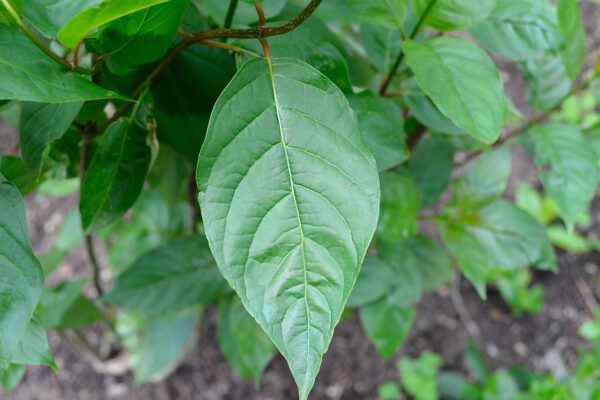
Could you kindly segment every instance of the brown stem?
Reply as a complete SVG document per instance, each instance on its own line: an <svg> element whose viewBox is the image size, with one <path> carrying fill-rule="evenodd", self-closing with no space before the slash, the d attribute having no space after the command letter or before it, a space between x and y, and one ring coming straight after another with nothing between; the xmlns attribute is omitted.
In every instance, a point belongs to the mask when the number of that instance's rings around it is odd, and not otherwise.
<svg viewBox="0 0 600 400"><path fill-rule="evenodd" d="M258 15L259 21L259 33L260 31L259 38L260 42L263 48L264 54L270 64L272 57L270 48L267 40L264 35L264 31L266 24L266 20L264 11L260 0L255 0L255 7Z"/></svg>
<svg viewBox="0 0 600 400"><path fill-rule="evenodd" d="M284 34L293 30L299 26L311 16L323 0L312 0L293 20L286 24L275 27L261 27L246 29L234 29L222 28L201 32L194 33L182 40L169 54L138 86L134 91L131 97L135 99L147 88L151 86L155 81L172 63L180 54L190 46L196 43L202 43L210 39L221 38L264 38ZM113 122L122 116L131 107L132 103L128 102L122 105L100 130L102 132Z"/></svg>
<svg viewBox="0 0 600 400"><path fill-rule="evenodd" d="M97 259L95 251L94 241L92 235L85 235L85 244L88 257L89 261L92 266L93 285L98 295L98 296L102 296L104 293L101 282L101 268Z"/></svg>

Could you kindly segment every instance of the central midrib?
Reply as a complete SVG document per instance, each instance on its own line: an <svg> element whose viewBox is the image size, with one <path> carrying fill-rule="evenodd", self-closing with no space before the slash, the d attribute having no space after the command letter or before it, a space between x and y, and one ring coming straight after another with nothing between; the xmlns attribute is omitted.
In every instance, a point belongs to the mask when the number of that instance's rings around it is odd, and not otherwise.
<svg viewBox="0 0 600 400"><path fill-rule="evenodd" d="M271 59L267 59L270 80L272 88L277 119L281 141L287 166L290 183L290 187L298 221L300 232L300 242L302 257L304 276L304 301L306 309L307 327L307 346L306 359L305 384L309 373L310 341L310 317L307 292L308 287L307 276L307 268L305 256L304 235L302 223L295 191L295 186L292 174L291 166L289 158L287 146L283 131L283 127L281 122L280 109L275 81L275 76Z"/></svg>

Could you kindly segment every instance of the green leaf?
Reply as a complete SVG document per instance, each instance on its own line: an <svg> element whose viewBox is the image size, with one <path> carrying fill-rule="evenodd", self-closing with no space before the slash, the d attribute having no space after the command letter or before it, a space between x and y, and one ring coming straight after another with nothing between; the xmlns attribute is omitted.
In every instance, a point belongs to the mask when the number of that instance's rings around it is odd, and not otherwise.
<svg viewBox="0 0 600 400"><path fill-rule="evenodd" d="M0 383L5 390L10 393L12 391L20 384L24 376L26 371L26 365L11 364L7 369L0 369Z"/></svg>
<svg viewBox="0 0 600 400"><path fill-rule="evenodd" d="M203 309L193 308L177 314L158 316L145 319L127 314L121 314L117 316L117 331L122 338L125 344L130 350L131 354L130 361L135 371L135 379L138 384L152 379L159 380L169 374L177 365L178 361L184 356L186 347L194 337L194 332Z"/></svg>
<svg viewBox="0 0 600 400"><path fill-rule="evenodd" d="M377 1L367 0L347 0L349 8L356 14L369 21L391 29L395 29L402 28L407 12L407 0L381 0Z"/></svg>
<svg viewBox="0 0 600 400"><path fill-rule="evenodd" d="M94 48L100 52L108 55L108 67L112 70L145 64L156 60L162 57L174 41L183 16L188 4L188 0L171 0L163 4L156 5L118 19L104 26L99 33L97 42L94 43Z"/></svg>
<svg viewBox="0 0 600 400"><path fill-rule="evenodd" d="M6 24L14 26L17 28L14 18L8 11L4 5L0 5L0 24ZM18 15L22 15L25 0L8 0L9 5L13 8Z"/></svg>
<svg viewBox="0 0 600 400"><path fill-rule="evenodd" d="M547 4L534 0L499 0L497 6L491 16L483 22L471 28L471 32L479 42L491 51L502 55L510 59L519 61L533 59L552 52L556 53L561 48L564 40L554 14Z"/></svg>
<svg viewBox="0 0 600 400"><path fill-rule="evenodd" d="M17 187L20 193L25 196L35 188L37 183L37 177L29 169L21 157L11 156L0 156L0 172L4 177L8 181Z"/></svg>
<svg viewBox="0 0 600 400"><path fill-rule="evenodd" d="M64 329L74 329L84 327L102 319L102 315L95 305L85 298L81 292L85 284L85 280L77 280L70 282L66 282L52 288L44 288L40 302L36 311L36 315L42 325L47 328Z"/></svg>
<svg viewBox="0 0 600 400"><path fill-rule="evenodd" d="M462 177L455 181L453 197L451 204L464 208L476 208L491 202L499 197L505 192L510 174L511 168L511 163L510 146L505 145L494 150L490 150L480 155L473 163L469 165Z"/></svg>
<svg viewBox="0 0 600 400"><path fill-rule="evenodd" d="M485 358L483 354L480 349L473 344L474 343L469 342L465 348L464 361L466 367L469 373L474 377L476 381L483 383L488 376L488 369Z"/></svg>
<svg viewBox="0 0 600 400"><path fill-rule="evenodd" d="M404 357L399 363L398 369L400 373L403 386L410 395L414 396L415 400L435 400L439 398L438 379L439 370L444 360L437 354L429 352L425 352L417 359L412 360Z"/></svg>
<svg viewBox="0 0 600 400"><path fill-rule="evenodd" d="M422 205L423 209L434 204L447 187L452 172L454 156L454 149L452 145L446 141L437 139L430 139L426 138L419 141L408 164L408 167L415 182L419 190Z"/></svg>
<svg viewBox="0 0 600 400"><path fill-rule="evenodd" d="M417 120L432 131L452 135L468 135L465 131L457 127L450 119L443 115L435 105L419 88L414 79L408 82L406 89L403 94L403 97L406 102L408 108Z"/></svg>
<svg viewBox="0 0 600 400"><path fill-rule="evenodd" d="M471 0L413 0L414 5L417 15L422 16L432 2L433 4L425 20L426 24L438 30L445 31L461 30L476 24L486 19L493 11L496 6L497 0L481 0L474 2Z"/></svg>
<svg viewBox="0 0 600 400"><path fill-rule="evenodd" d="M9 99L36 102L59 103L77 102L101 99L126 99L121 96L100 87L80 75L70 72L51 59L20 31L13 30L8 27L0 25L0 99Z"/></svg>
<svg viewBox="0 0 600 400"><path fill-rule="evenodd" d="M219 319L217 333L220 347L228 361L244 379L254 378L255 384L258 388L263 372L276 353L276 349L271 340L252 316L250 316L237 296L231 296L219 302Z"/></svg>
<svg viewBox="0 0 600 400"><path fill-rule="evenodd" d="M7 183L4 178L0 175L0 231L0 248L2 252L0 259L0 269L2 273L2 285L0 285L0 369L7 368L10 364L18 346L18 341L26 334L32 314L38 302L43 284L43 276L40 263L35 257L30 245L25 216L25 210L23 199L15 187Z"/></svg>
<svg viewBox="0 0 600 400"><path fill-rule="evenodd" d="M503 200L497 200L475 211L469 211L453 209L447 209L447 220L440 222L439 226L444 242L457 261L463 273L474 285L481 296L485 297L485 284L488 280L490 271L497 268L502 269L515 269L535 264L548 256L548 237L543 227L531 216L512 204Z"/></svg>
<svg viewBox="0 0 600 400"><path fill-rule="evenodd" d="M453 276L453 267L452 262L445 250L432 238L424 235L419 235L406 239L402 244L402 248L405 249L404 256L404 263L417 270L421 277L421 287L423 291L432 291L450 282Z"/></svg>
<svg viewBox="0 0 600 400"><path fill-rule="evenodd" d="M360 310L360 317L361 323L368 337L373 343L377 350L384 360L390 360L400 348L407 336L414 320L415 314L415 310L413 306L402 306L396 303L397 292L393 292L386 295L379 300L364 306Z"/></svg>
<svg viewBox="0 0 600 400"><path fill-rule="evenodd" d="M358 274L369 243L375 230L378 212L379 190L375 161L363 143L356 120L342 92L317 70L300 61L291 59L274 59L271 66L264 59L253 59L243 65L217 102L213 111L206 139L200 154L197 175L205 231L220 270L241 298L246 308L267 332L288 362L298 385L301 399L305 400L312 387L322 359Z"/></svg>
<svg viewBox="0 0 600 400"><path fill-rule="evenodd" d="M104 0L27 0L27 6L24 10L24 14L27 21L37 30L45 36L49 38L56 38L60 29L76 15L88 8L95 6Z"/></svg>
<svg viewBox="0 0 600 400"><path fill-rule="evenodd" d="M177 311L187 307L204 304L214 299L222 290L224 283L215 267L215 262L203 237L195 236L172 241L143 255L137 260L122 274L118 276L111 292L106 296L106 300L123 307L128 310L150 314L156 314Z"/></svg>
<svg viewBox="0 0 600 400"><path fill-rule="evenodd" d="M551 225L547 230L550 241L556 246L561 248L571 253L585 253L591 251L591 243L586 238L574 231L572 232L567 231L564 227L556 225Z"/></svg>
<svg viewBox="0 0 600 400"><path fill-rule="evenodd" d="M42 165L47 153L49 145L63 136L83 106L82 102L74 102L72 103L55 104L35 103L25 103L21 114L20 133L20 146L23 159L29 168L38 176L41 172Z"/></svg>
<svg viewBox="0 0 600 400"><path fill-rule="evenodd" d="M383 171L397 166L409 158L409 151L405 142L402 112L393 100L381 98L370 91L365 91L359 94L354 94L347 96L350 104L358 118L361 134L367 146L374 156L377 163L378 170Z"/></svg>
<svg viewBox="0 0 600 400"><path fill-rule="evenodd" d="M125 119L121 119L110 126L102 136L102 140L91 161L82 185L80 208L84 230L88 232L97 230L112 223L123 215L135 202L141 193L151 159L151 152L147 142L148 132L138 125Z"/></svg>
<svg viewBox="0 0 600 400"><path fill-rule="evenodd" d="M367 22L363 22L360 27L360 34L363 45L367 53L369 61L379 71L386 74L389 73L402 48L401 34L399 29L390 29Z"/></svg>
<svg viewBox="0 0 600 400"><path fill-rule="evenodd" d="M568 227L572 227L582 212L587 208L595 193L598 185L599 175L597 163L598 159L597 155L577 126L558 123L554 123L538 127L531 130L531 136L535 145L535 156L534 161L540 172L540 176L547 192L557 205L561 216Z"/></svg>
<svg viewBox="0 0 600 400"><path fill-rule="evenodd" d="M387 263L378 256L368 254L365 258L358 278L355 286L349 298L347 305L350 307L355 307L367 305L380 299L390 291L395 286L396 275L394 269L390 267Z"/></svg>
<svg viewBox="0 0 600 400"><path fill-rule="evenodd" d="M547 56L533 60L529 60L520 64L524 78L528 84L527 93L528 103L533 107L540 110L548 110L560 103L570 92L572 87L572 81L568 75L561 57L557 56Z"/></svg>
<svg viewBox="0 0 600 400"><path fill-rule="evenodd" d="M91 31L120 18L155 5L167 2L168 0L103 0L102 2L94 6L85 9L70 20L62 27L58 33L58 38L66 47L73 48L84 39Z"/></svg>
<svg viewBox="0 0 600 400"><path fill-rule="evenodd" d="M12 363L16 364L25 365L46 365L57 371L58 369L48 344L46 331L42 325L33 317L30 321L23 335L19 335L18 338L20 341L14 352Z"/></svg>
<svg viewBox="0 0 600 400"><path fill-rule="evenodd" d="M477 139L487 143L493 142L499 137L501 129L505 121L506 108L502 82L498 70L485 52L475 45L463 39L442 36L419 43L409 40L403 43L408 65L414 73L418 85L432 100L439 110L455 124L469 133Z"/></svg>
<svg viewBox="0 0 600 400"><path fill-rule="evenodd" d="M400 241L405 238L416 234L418 229L418 224L417 217L421 204L419 190L416 184L410 175L405 172L389 172L380 174L382 194L381 195L380 216L377 231L383 240L390 242Z"/></svg>
<svg viewBox="0 0 600 400"><path fill-rule="evenodd" d="M558 5L557 14L560 26L565 39L565 46L562 52L562 56L567 72L571 79L576 79L580 72L585 60L586 50L586 41L584 28L581 19L580 7L578 1L568 0L559 0Z"/></svg>

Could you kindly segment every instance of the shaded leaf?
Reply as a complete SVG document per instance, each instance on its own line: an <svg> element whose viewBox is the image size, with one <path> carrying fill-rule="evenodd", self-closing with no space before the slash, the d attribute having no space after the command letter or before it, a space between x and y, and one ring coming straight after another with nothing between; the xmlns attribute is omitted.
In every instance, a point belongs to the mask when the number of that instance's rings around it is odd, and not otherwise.
<svg viewBox="0 0 600 400"><path fill-rule="evenodd" d="M197 175L205 231L220 270L242 299L245 306L267 332L288 361L299 388L301 400L306 399L358 273L376 226L379 196L379 187L374 159L362 142L356 119L341 91L317 70L300 61L291 59L273 59L271 66L264 59L253 59L244 64L215 105L205 142L200 154ZM238 118L227 118L234 112Z"/></svg>
<svg viewBox="0 0 600 400"><path fill-rule="evenodd" d="M22 158L14 156L0 156L0 173L9 182L17 187L20 193L24 196L28 194L36 187L37 183L36 175L26 166Z"/></svg>
<svg viewBox="0 0 600 400"><path fill-rule="evenodd" d="M547 110L555 106L559 103L570 93L573 81L569 78L561 57L557 56L547 56L541 58L524 62L520 64L524 78L528 84L527 91L527 96L528 102L532 107L542 110Z"/></svg>
<svg viewBox="0 0 600 400"><path fill-rule="evenodd" d="M416 234L418 227L417 215L421 205L419 190L411 176L405 172L389 172L380 174L382 194L381 192L380 216L377 231L383 240L390 242L400 241L405 238Z"/></svg>
<svg viewBox="0 0 600 400"><path fill-rule="evenodd" d="M88 8L92 7L100 3L105 0L27 0L27 6L24 11L25 17L28 22L45 36L49 38L56 38L60 29L76 15Z"/></svg>
<svg viewBox="0 0 600 400"><path fill-rule="evenodd" d="M417 15L423 15L431 2L433 4L425 20L426 25L442 31L449 31L465 29L486 19L492 12L496 6L497 0L481 0L474 2L470 0L413 0L414 5Z"/></svg>
<svg viewBox="0 0 600 400"><path fill-rule="evenodd" d="M396 29L389 29L382 26L366 22L363 22L360 27L360 31L361 39L369 60L376 69L381 72L386 73L390 71L402 48L402 44L400 30Z"/></svg>
<svg viewBox="0 0 600 400"><path fill-rule="evenodd" d="M15 350L12 361L14 364L27 365L47 365L57 371L58 369L48 344L46 331L42 325L34 318L30 320L26 330L23 335L18 337L20 341Z"/></svg>
<svg viewBox="0 0 600 400"><path fill-rule="evenodd" d="M354 288L349 298L347 305L351 307L356 307L369 304L380 299L390 291L394 287L395 281L395 271L385 262L378 256L368 254L365 258L358 278Z"/></svg>
<svg viewBox="0 0 600 400"><path fill-rule="evenodd" d="M419 141L408 164L408 167L416 184L419 189L422 206L423 208L428 207L434 204L447 187L452 172L454 156L454 149L451 144L443 140L426 138Z"/></svg>
<svg viewBox="0 0 600 400"><path fill-rule="evenodd" d="M379 24L388 28L395 29L402 28L407 12L407 0L381 0L377 1L365 0L347 0L348 5L351 10L362 18L366 19L374 23Z"/></svg>
<svg viewBox="0 0 600 400"><path fill-rule="evenodd" d="M559 0L557 12L558 20L565 39L565 46L562 52L562 56L567 72L571 79L576 79L580 72L585 60L586 50L586 41L584 28L581 19L579 2L570 0Z"/></svg>

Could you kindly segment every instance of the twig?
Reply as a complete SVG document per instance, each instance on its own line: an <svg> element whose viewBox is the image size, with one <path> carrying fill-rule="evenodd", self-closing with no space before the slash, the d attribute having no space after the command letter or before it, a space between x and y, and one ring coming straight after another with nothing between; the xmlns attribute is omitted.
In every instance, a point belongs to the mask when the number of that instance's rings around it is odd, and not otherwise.
<svg viewBox="0 0 600 400"><path fill-rule="evenodd" d="M405 54L402 49L396 60L388 74L386 76L380 87L380 91L379 92L381 96L385 96L387 90L404 58ZM409 39L414 39L420 31L428 15L435 4L438 0L430 0L427 6L409 35Z"/></svg>
<svg viewBox="0 0 600 400"><path fill-rule="evenodd" d="M93 235L85 235L85 242L86 250L92 269L93 285L96 291L98 296L102 296L104 294L104 290L101 284L101 268L98 262L95 251L94 246Z"/></svg>
<svg viewBox="0 0 600 400"><path fill-rule="evenodd" d="M239 1L240 0L230 0L230 4L227 12L224 24L224 28L230 28L232 24L233 20Z"/></svg>
<svg viewBox="0 0 600 400"><path fill-rule="evenodd" d="M598 304L590 287L580 278L572 277L580 294L587 306L592 315L595 315L598 308Z"/></svg>
<svg viewBox="0 0 600 400"><path fill-rule="evenodd" d="M517 136L525 132L535 125L545 120L555 112L561 108L563 102L572 95L575 95L587 89L597 76L599 74L595 73L588 79L587 79L578 86L573 88L569 93L559 100L555 106L543 112L532 116L529 120L522 124L507 132L507 134L501 138L492 145L492 148L497 148L508 142ZM481 150L477 150L467 154L465 158L459 162L454 164L455 168L459 168L468 164L484 152Z"/></svg>
<svg viewBox="0 0 600 400"><path fill-rule="evenodd" d="M264 38L284 34L294 30L310 17L323 0L312 0L304 9L304 10L291 21L289 23L275 27L261 27L246 29L231 29L225 28L215 29L203 32L199 32L191 34L179 43L169 54L138 86L134 91L131 97L135 99L147 88L151 86L155 81L172 63L178 56L190 46L196 43L202 43L210 39L221 38ZM131 107L132 103L128 102L122 105L113 116L98 130L102 132L113 122L119 118Z"/></svg>
<svg viewBox="0 0 600 400"><path fill-rule="evenodd" d="M450 295L452 303L468 333L475 342L480 343L481 334L479 328L472 318L464 303L461 293L460 288L461 276L460 272L456 270L452 286L450 288Z"/></svg>
<svg viewBox="0 0 600 400"><path fill-rule="evenodd" d="M10 15L18 27L27 35L30 40L55 61L64 67L75 72L89 74L92 72L87 69L81 68L68 62L54 52L31 30L23 21L19 15L9 2L9 0L0 0L0 2Z"/></svg>

